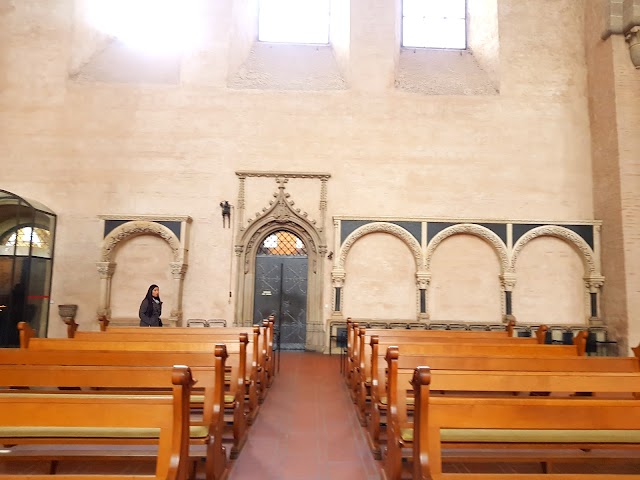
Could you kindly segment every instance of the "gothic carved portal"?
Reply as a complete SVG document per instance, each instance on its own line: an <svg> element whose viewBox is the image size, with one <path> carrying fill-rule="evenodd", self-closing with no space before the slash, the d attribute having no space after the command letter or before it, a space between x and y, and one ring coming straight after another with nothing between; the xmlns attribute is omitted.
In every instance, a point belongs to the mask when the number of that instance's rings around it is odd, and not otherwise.
<svg viewBox="0 0 640 480"><path fill-rule="evenodd" d="M327 182L330 175L321 173L263 172L237 172L240 181L237 213L238 231L235 246L237 261L237 290L235 316L235 324L239 326L248 326L262 319L254 319L256 268L256 255L265 238L279 231L287 231L295 235L303 242L307 252L307 262L306 337L305 350L324 351L323 293L324 261L327 251L325 225L327 198ZM294 207L295 203L286 189L286 184L299 178L318 179L321 183L318 220L312 219L310 214ZM245 222L245 196L247 192L247 179L256 177L273 178L277 184L278 191L273 194L273 198L261 212Z"/></svg>
<svg viewBox="0 0 640 480"><path fill-rule="evenodd" d="M173 326L178 326L182 320L182 302L184 277L188 267L188 227L191 222L191 217L185 216L170 217L146 215L130 216L122 216L104 215L99 217L106 222L105 233L101 250L100 261L96 263L97 269L100 276L100 301L97 311L98 319L104 318L111 319L111 294L112 278L117 264L114 260L116 247L120 244L140 235L152 235L157 236L167 242L172 252L172 260L169 265L173 280L176 284L176 297L173 303L176 307L170 311L169 324ZM109 231L108 224L118 224Z"/></svg>

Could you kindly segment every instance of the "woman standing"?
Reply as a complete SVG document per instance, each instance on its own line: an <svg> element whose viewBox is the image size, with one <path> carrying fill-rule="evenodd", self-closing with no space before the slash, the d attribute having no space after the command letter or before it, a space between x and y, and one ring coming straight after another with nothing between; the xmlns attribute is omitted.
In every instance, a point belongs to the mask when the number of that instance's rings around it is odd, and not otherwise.
<svg viewBox="0 0 640 480"><path fill-rule="evenodd" d="M162 327L162 322L160 318L162 311L162 302L159 296L159 287L153 283L149 288L147 293L140 306L139 315L141 327Z"/></svg>

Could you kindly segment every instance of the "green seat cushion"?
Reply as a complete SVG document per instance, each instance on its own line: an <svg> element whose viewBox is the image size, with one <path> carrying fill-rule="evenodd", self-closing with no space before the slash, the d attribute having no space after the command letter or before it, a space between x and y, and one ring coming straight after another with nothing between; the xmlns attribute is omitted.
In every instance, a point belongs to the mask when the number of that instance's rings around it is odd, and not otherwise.
<svg viewBox="0 0 640 480"><path fill-rule="evenodd" d="M0 427L0 437L7 438L114 438L159 438L160 429L156 428L131 428L109 427Z"/></svg>
<svg viewBox="0 0 640 480"><path fill-rule="evenodd" d="M225 404L230 404L234 402L235 400L235 396L231 395L226 395L225 394L224 399Z"/></svg>
<svg viewBox="0 0 640 480"><path fill-rule="evenodd" d="M48 438L52 439L59 438L108 438L121 439L125 438L150 439L158 439L160 432L160 428L137 428L115 427L0 427L0 438ZM205 438L208 434L208 430L207 426L190 426L190 438Z"/></svg>
<svg viewBox="0 0 640 480"><path fill-rule="evenodd" d="M193 403L204 403L205 397L203 394L192 394L190 397L190 402Z"/></svg>
<svg viewBox="0 0 640 480"><path fill-rule="evenodd" d="M207 426L203 425L195 425L189 427L190 434L190 438L193 439L202 439L207 437L209 433L209 430Z"/></svg>
<svg viewBox="0 0 640 480"><path fill-rule="evenodd" d="M22 398L71 398L94 399L104 399L106 394L99 394L79 392L77 393L4 393L0 394L1 397ZM163 394L162 395L132 394L109 394L108 398L119 399L129 399L133 398L137 400L140 399L172 399L172 396Z"/></svg>
<svg viewBox="0 0 640 480"><path fill-rule="evenodd" d="M529 429L441 429L441 438L443 442L481 442L504 443L622 443L627 444L640 443L640 431L636 430L578 430L544 429L539 430Z"/></svg>
<svg viewBox="0 0 640 480"><path fill-rule="evenodd" d="M379 403L385 405L387 405L388 400L386 396L381 396L379 400ZM415 403L415 399L413 398L407 398L407 405L414 405Z"/></svg>

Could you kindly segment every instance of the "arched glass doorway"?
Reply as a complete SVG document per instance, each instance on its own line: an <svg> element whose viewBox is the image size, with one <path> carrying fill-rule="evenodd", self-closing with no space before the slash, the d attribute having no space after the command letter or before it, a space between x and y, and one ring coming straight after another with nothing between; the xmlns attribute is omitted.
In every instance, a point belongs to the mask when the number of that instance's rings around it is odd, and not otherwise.
<svg viewBox="0 0 640 480"><path fill-rule="evenodd" d="M0 190L0 307L0 347L10 347L19 346L18 322L27 321L42 338L46 335L50 293L56 219L56 215L44 205L20 197L8 191Z"/></svg>
<svg viewBox="0 0 640 480"><path fill-rule="evenodd" d="M281 350L304 350L306 342L307 290L308 261L306 246L294 233L283 230L269 234L263 241L257 251L256 258L254 301L254 324L259 323L270 315L275 315L276 323L277 341Z"/></svg>

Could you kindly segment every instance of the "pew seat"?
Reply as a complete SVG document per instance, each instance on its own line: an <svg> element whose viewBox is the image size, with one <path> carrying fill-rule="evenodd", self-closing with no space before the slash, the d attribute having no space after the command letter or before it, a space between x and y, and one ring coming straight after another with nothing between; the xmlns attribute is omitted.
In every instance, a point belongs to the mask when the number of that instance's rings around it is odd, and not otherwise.
<svg viewBox="0 0 640 480"><path fill-rule="evenodd" d="M3 370L2 379L17 387L46 385L48 376L55 382L63 375L70 377L75 385L90 385L108 388L126 388L143 386L160 390L136 394L121 394L110 391L73 392L48 390L36 391L19 389L0 392L0 443L11 446L33 444L35 449L26 457L32 460L56 460L56 446L73 444L92 445L124 445L142 437L155 445L156 466L154 475L127 475L127 478L146 478L184 480L188 477L189 425L189 397L193 383L190 368L183 366L157 368L152 371L138 367L120 367L107 369L100 367L66 367L64 373L54 373L49 366L15 366ZM108 457L113 450L92 448L85 455L90 458ZM111 479L123 476L85 474L82 478ZM21 455L19 451L10 448L0 459ZM0 478L20 478L14 474L0 474ZM47 475L29 475L24 478L51 478ZM77 475L58 475L57 478L81 478ZM69 450L60 456L69 455Z"/></svg>

